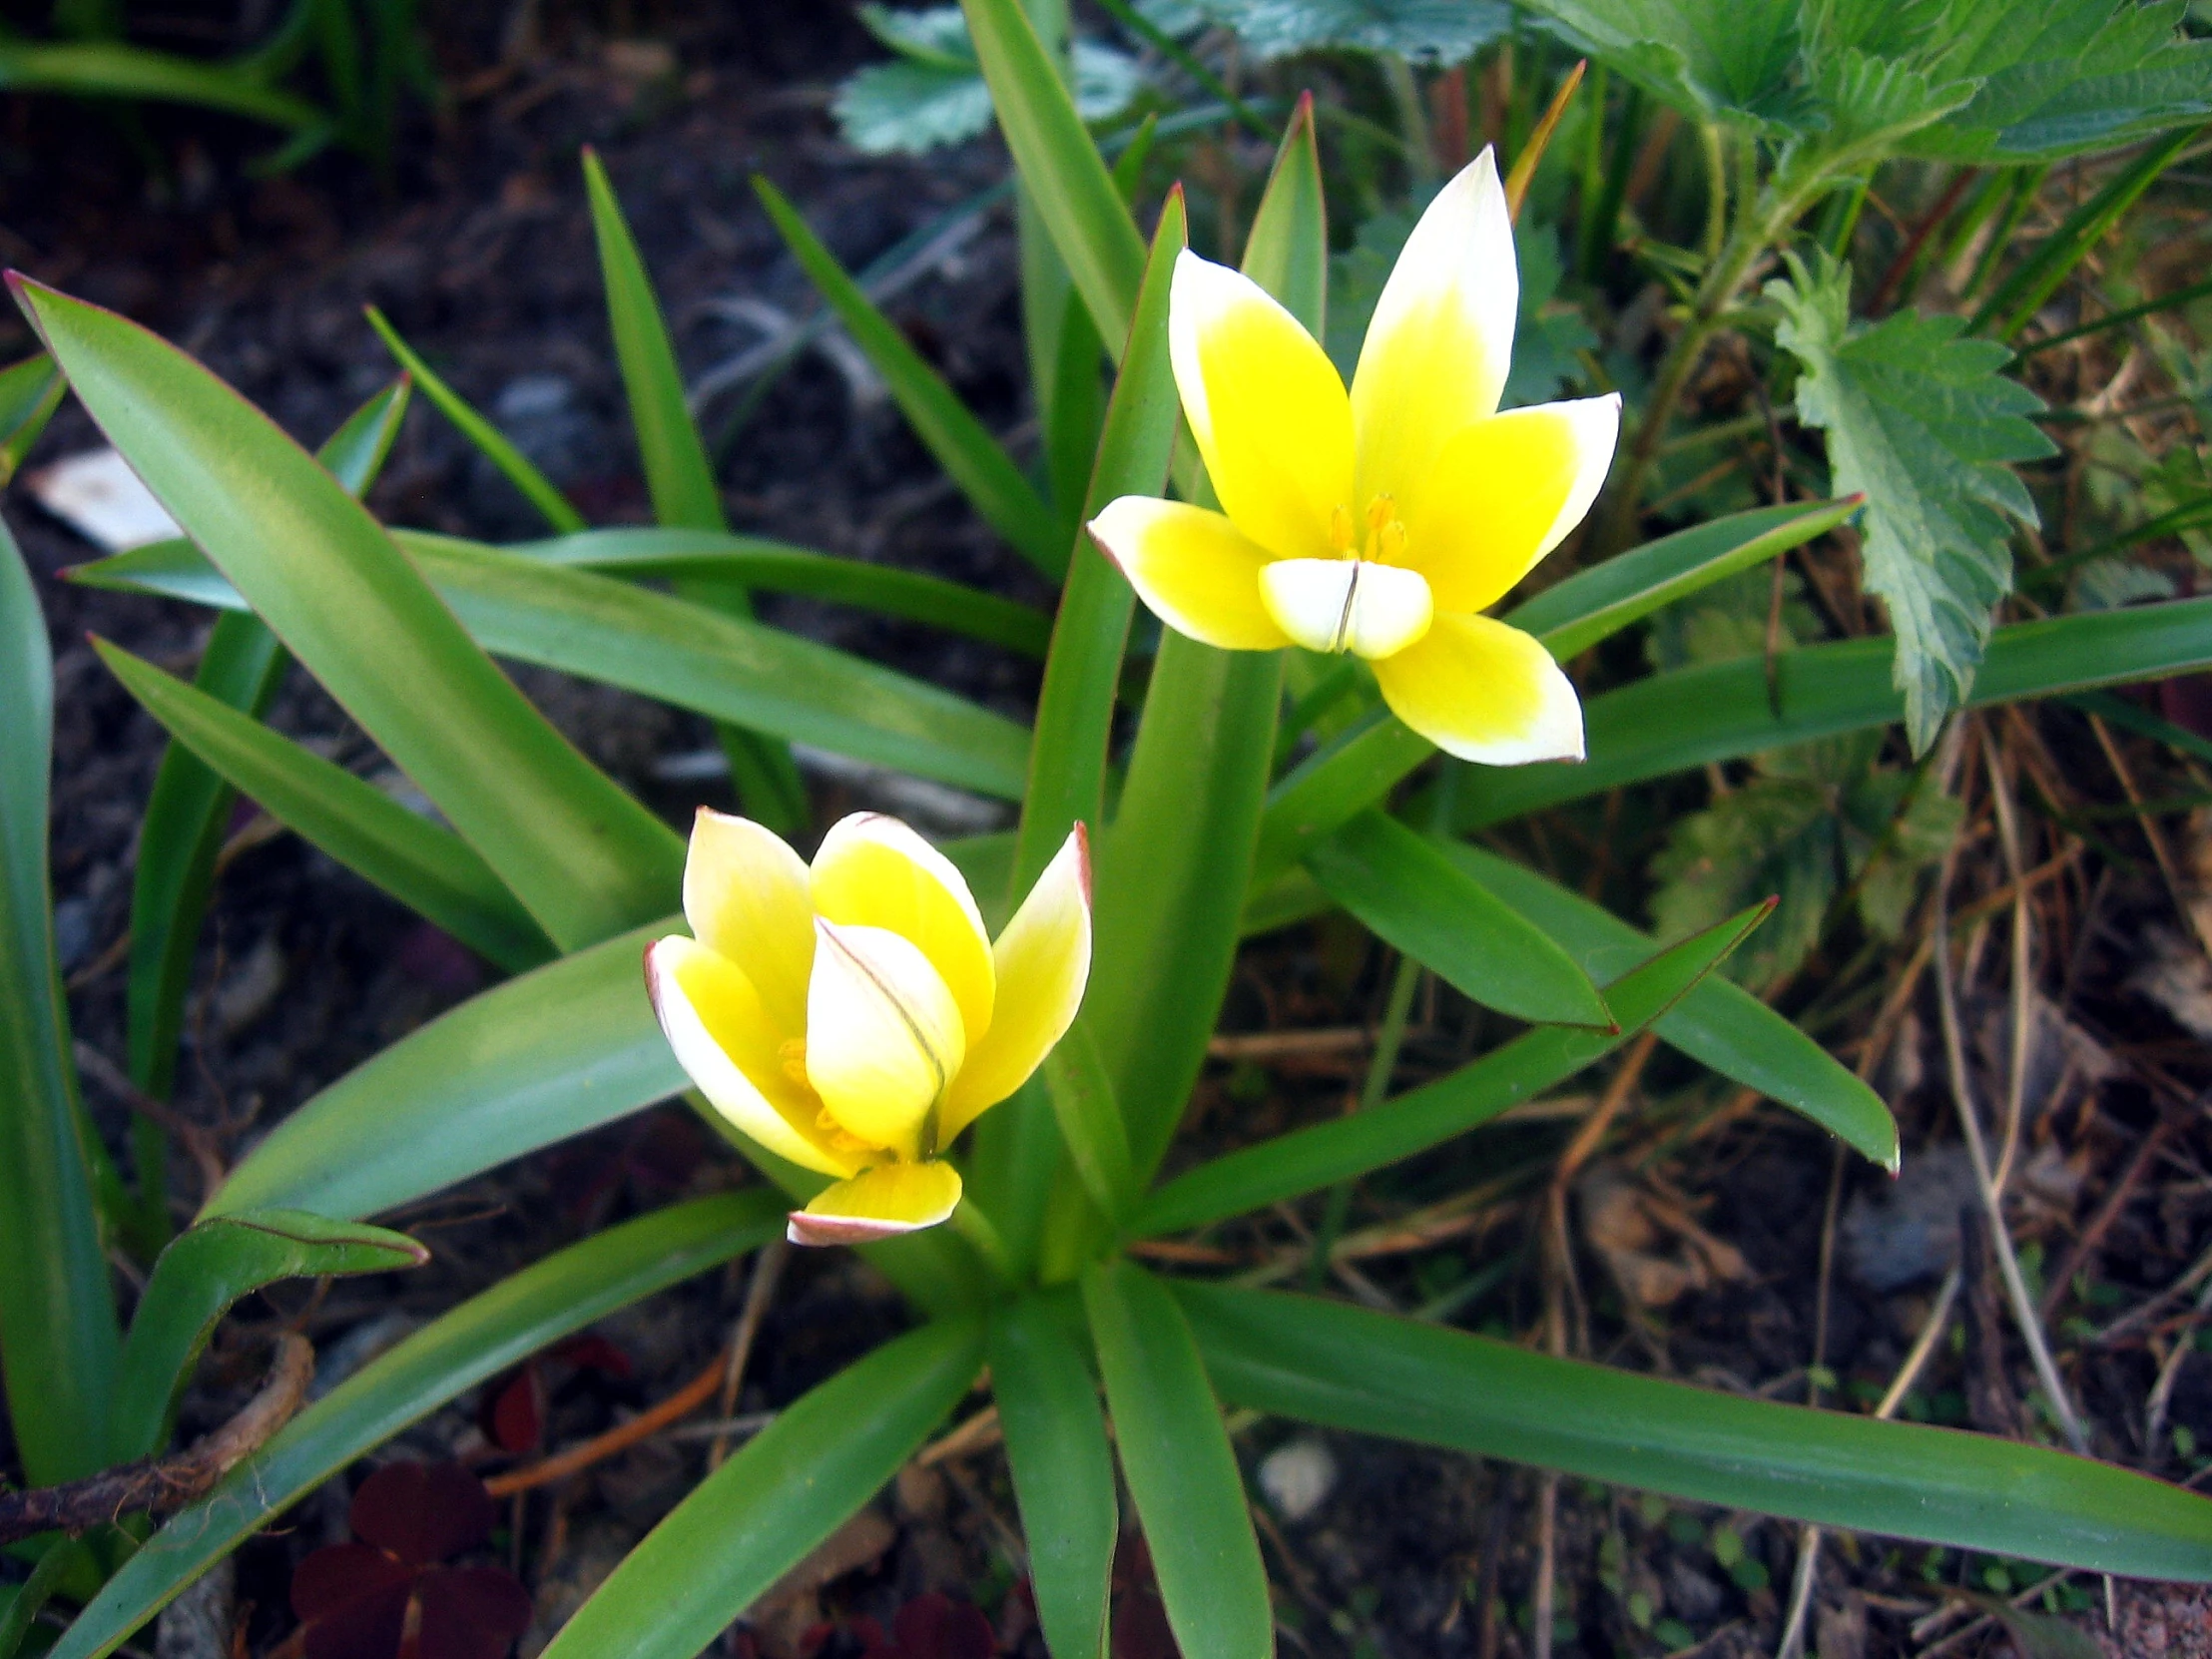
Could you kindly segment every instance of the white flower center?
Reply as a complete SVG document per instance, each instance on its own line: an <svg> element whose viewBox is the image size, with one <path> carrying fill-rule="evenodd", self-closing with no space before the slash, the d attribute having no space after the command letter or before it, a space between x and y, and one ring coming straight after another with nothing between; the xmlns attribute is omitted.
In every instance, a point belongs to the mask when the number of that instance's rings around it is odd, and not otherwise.
<svg viewBox="0 0 2212 1659"><path fill-rule="evenodd" d="M1260 577L1263 603L1275 622L1301 646L1331 655L1349 652L1372 661L1386 658L1416 642L1428 631L1434 610L1426 579L1401 565L1406 534L1389 495L1380 495L1368 505L1365 545L1355 550L1354 520L1350 509L1339 505L1333 516L1331 539L1337 558L1280 560L1263 568Z"/></svg>

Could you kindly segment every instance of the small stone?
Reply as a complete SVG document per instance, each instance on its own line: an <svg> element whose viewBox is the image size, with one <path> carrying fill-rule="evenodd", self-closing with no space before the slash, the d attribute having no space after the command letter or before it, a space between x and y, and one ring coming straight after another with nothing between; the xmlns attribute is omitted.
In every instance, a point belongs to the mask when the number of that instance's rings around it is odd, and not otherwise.
<svg viewBox="0 0 2212 1659"><path fill-rule="evenodd" d="M1301 1437L1283 1443L1262 1460L1257 1471L1258 1482L1271 1507L1285 1523L1300 1524L1312 1517L1327 1499L1338 1480L1338 1466L1326 1443L1312 1437Z"/></svg>
<svg viewBox="0 0 2212 1659"><path fill-rule="evenodd" d="M1976 1201L1977 1190L1969 1158L1961 1147L1951 1146L1908 1157L1898 1178L1884 1187L1859 1193L1848 1207L1840 1227L1844 1257L1861 1284L1885 1295L1939 1276L1955 1261L1958 1251L1958 1214L1961 1207Z"/></svg>
<svg viewBox="0 0 2212 1659"><path fill-rule="evenodd" d="M93 907L89 898L73 897L59 901L54 907L53 921L56 957L61 971L67 975L90 953L93 943Z"/></svg>
<svg viewBox="0 0 2212 1659"><path fill-rule="evenodd" d="M158 1617L155 1642L156 1659L230 1659L235 1608L236 1558L226 1555L174 1599Z"/></svg>

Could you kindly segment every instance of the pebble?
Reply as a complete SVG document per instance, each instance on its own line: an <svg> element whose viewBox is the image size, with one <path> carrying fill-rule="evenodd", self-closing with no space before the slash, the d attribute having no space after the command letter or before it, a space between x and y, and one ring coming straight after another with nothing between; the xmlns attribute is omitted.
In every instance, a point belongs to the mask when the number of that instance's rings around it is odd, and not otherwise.
<svg viewBox="0 0 2212 1659"><path fill-rule="evenodd" d="M1285 1523L1300 1524L1315 1515L1336 1485L1339 1472L1335 1458L1325 1443L1313 1437L1299 1437L1284 1443L1268 1454L1258 1466L1257 1480L1271 1507Z"/></svg>

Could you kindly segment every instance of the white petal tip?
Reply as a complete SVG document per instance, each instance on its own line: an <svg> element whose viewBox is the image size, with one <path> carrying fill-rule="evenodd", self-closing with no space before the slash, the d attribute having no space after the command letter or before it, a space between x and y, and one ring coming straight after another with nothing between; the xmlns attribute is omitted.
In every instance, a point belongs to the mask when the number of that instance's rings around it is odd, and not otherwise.
<svg viewBox="0 0 2212 1659"><path fill-rule="evenodd" d="M937 1223L894 1221L849 1217L819 1215L798 1211L788 1216L787 1239L793 1245L815 1247L862 1245L904 1235Z"/></svg>

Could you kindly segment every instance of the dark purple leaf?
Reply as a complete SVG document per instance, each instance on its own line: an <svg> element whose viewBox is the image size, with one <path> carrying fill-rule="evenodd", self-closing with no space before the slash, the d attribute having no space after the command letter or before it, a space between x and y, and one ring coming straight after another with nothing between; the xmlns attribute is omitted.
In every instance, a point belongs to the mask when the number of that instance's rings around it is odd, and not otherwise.
<svg viewBox="0 0 2212 1659"><path fill-rule="evenodd" d="M407 1607L415 1579L415 1569L370 1545L354 1543L323 1548L304 1558L293 1572L290 1588L291 1609L304 1623L304 1652L308 1659L393 1659L401 1640Z"/></svg>
<svg viewBox="0 0 2212 1659"><path fill-rule="evenodd" d="M495 1567L433 1567L420 1575L420 1659L500 1659L529 1625L533 1610L532 1600L522 1584L507 1569Z"/></svg>
<svg viewBox="0 0 2212 1659"><path fill-rule="evenodd" d="M430 1566L483 1543L489 1536L496 1517L495 1505L479 1480L455 1462L395 1462L378 1469L358 1489L348 1515L354 1534L414 1566Z"/></svg>
<svg viewBox="0 0 2212 1659"><path fill-rule="evenodd" d="M992 1659L998 1644L988 1619L974 1605L929 1591L901 1606L894 1620L895 1651L899 1659Z"/></svg>

